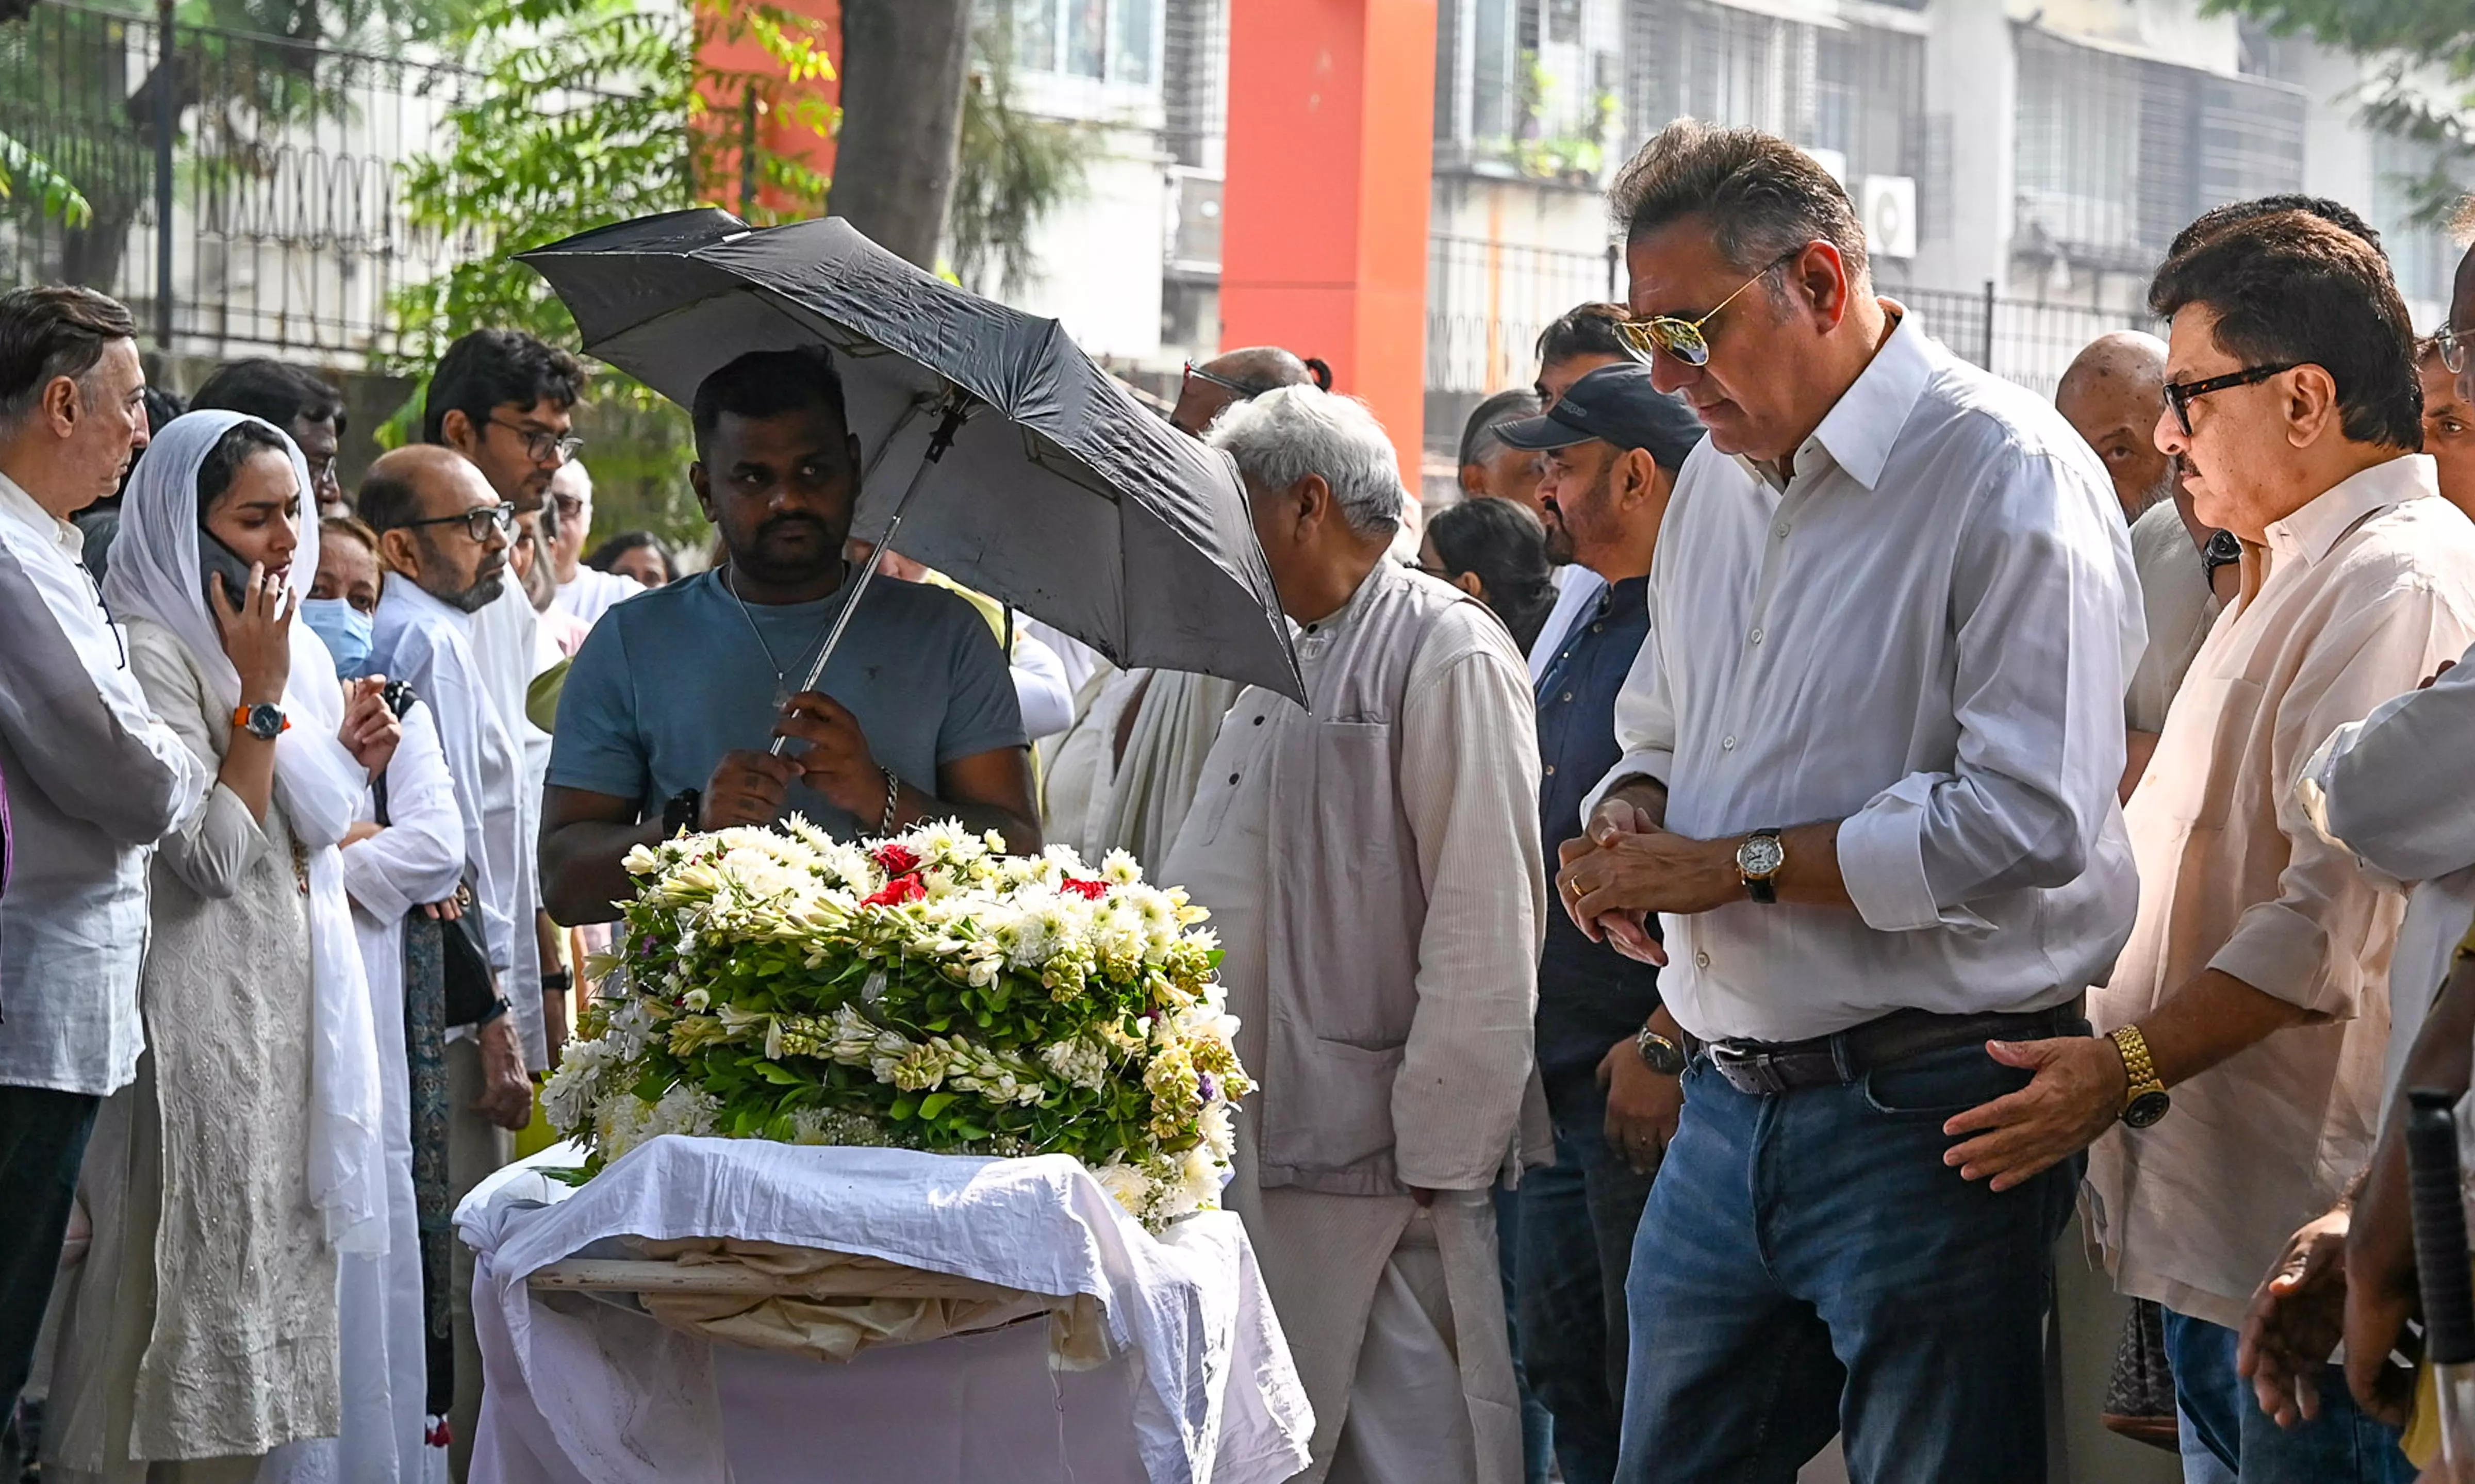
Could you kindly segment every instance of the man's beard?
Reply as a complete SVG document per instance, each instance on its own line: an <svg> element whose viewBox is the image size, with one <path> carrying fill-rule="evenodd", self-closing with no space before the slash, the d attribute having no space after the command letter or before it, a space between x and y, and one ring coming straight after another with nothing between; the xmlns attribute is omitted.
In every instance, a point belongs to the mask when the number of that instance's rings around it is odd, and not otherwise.
<svg viewBox="0 0 2475 1484"><path fill-rule="evenodd" d="M2128 512L2129 520L2136 521L2153 507L2170 498L2179 474L2179 466L2175 459L2169 458L2158 479L2136 499L2135 506Z"/></svg>
<svg viewBox="0 0 2475 1484"><path fill-rule="evenodd" d="M750 533L747 547L729 546L730 565L771 583L796 583L841 567L844 542L834 539L831 529L823 521L808 515L782 515L764 522ZM813 530L815 552L813 556L773 556L766 551L768 537L790 526Z"/></svg>
<svg viewBox="0 0 2475 1484"><path fill-rule="evenodd" d="M1561 566L1571 564L1574 558L1573 540L1563 523L1561 508L1555 500L1547 500L1542 503L1556 518L1545 525L1545 554L1551 564Z"/></svg>
<svg viewBox="0 0 2475 1484"><path fill-rule="evenodd" d="M479 575L471 586L459 592L434 595L453 608L465 613L475 613L494 602L502 596L504 586L505 570L503 566Z"/></svg>

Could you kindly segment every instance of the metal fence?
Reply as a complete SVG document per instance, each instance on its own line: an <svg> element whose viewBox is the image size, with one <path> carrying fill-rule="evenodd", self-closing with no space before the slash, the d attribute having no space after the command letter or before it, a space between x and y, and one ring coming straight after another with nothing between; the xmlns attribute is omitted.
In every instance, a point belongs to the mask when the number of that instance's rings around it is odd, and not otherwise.
<svg viewBox="0 0 2475 1484"><path fill-rule="evenodd" d="M2086 344L2110 331L2132 329L2161 332L2159 322L2143 312L1998 297L1990 282L1979 294L1902 287L1888 291L1917 315L1927 332L1969 361L2050 398L2064 370Z"/></svg>
<svg viewBox="0 0 2475 1484"><path fill-rule="evenodd" d="M443 241L407 225L397 163L429 146L444 114L476 80L453 66L202 27L176 26L169 63L153 17L50 0L18 23L0 27L0 130L61 171L92 202L92 220L76 229L43 213L35 193L20 189L0 209L0 273L12 283L64 280L86 283L123 298L162 351L210 356L277 353L357 361L383 345L389 293L441 272L481 245Z"/></svg>

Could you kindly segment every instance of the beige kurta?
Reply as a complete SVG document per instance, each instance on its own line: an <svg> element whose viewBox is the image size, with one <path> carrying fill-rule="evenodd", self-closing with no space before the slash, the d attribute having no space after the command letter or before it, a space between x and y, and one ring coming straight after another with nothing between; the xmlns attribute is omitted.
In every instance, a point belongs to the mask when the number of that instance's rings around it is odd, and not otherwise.
<svg viewBox="0 0 2475 1484"><path fill-rule="evenodd" d="M2293 1229L2324 1212L2366 1156L2377 1126L2388 1029L2387 970L2405 902L2401 889L2373 880L2309 823L2294 788L2310 756L2336 728L2414 685L2475 640L2475 525L2436 495L2431 459L2416 455L2389 461L2338 485L2267 531L2267 572L2256 594L2216 624L2173 702L2157 751L2125 812L2142 885L2137 925L2109 983L2091 996L2091 1017L2100 1031L2137 1021L2209 967L2313 1013L2315 1021L2279 1032L2174 1088L2172 1111L2147 1131L2111 1130L2092 1147L2087 1178L2093 1226L2121 1292L2226 1327L2240 1326L2251 1293Z"/></svg>
<svg viewBox="0 0 2475 1484"><path fill-rule="evenodd" d="M65 1478L135 1483L148 1477L147 1460L253 1459L293 1440L335 1435L339 1428L337 1263L306 1188L311 984L306 898L282 807L271 806L261 826L231 791L217 784L203 814L160 844L151 872L152 931L140 985L148 1048L136 1084L106 1101L82 1173L81 1195L94 1222L94 1245L72 1279L51 1404L47 1455ZM159 624L129 622L130 664L154 709L210 768L218 767L231 732L180 642ZM237 1464L189 1471L212 1478Z"/></svg>
<svg viewBox="0 0 2475 1484"><path fill-rule="evenodd" d="M1509 1154L1517 1130L1496 1113L1476 1129L1465 1107L1439 1107L1401 1118L1402 1179L1449 1187L1424 1211L1408 1195L1354 1196L1262 1185L1258 1156L1261 1107L1285 1090L1267 1084L1239 1110L1236 1174L1224 1199L1244 1219L1316 1418L1310 1479L1372 1477L1509 1484L1520 1477L1520 1424L1501 1293L1487 1177ZM1501 999L1525 1026L1534 1005L1535 936L1544 905L1536 856L1534 716L1518 658L1509 647L1473 649L1465 625L1494 620L1466 605L1444 615L1413 658L1402 715L1401 802L1429 882L1417 973L1421 1018L1441 1025L1464 1004ZM1303 720L1289 701L1251 689L1229 710L1188 818L1162 874L1210 909L1227 955L1221 969L1245 1064L1262 1069L1273 997L1328 993L1344 985L1270 983L1264 888L1267 873L1285 868L1281 811L1311 802L1273 797L1268 760L1283 720ZM1357 603L1298 638L1299 659L1311 696L1324 693L1327 657ZM1507 1056L1493 1041L1470 1046L1474 1057ZM1394 1106L1416 1107L1416 1092L1403 1091ZM1345 1441L1354 1409L1367 1420ZM1437 1377L1458 1394L1438 1401ZM1523 1067L1495 1068L1518 1082Z"/></svg>

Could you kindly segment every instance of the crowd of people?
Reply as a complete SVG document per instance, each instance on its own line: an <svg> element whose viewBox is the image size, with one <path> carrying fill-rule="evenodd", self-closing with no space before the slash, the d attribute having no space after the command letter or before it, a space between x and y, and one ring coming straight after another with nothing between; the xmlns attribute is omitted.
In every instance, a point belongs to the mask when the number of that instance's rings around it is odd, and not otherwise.
<svg viewBox="0 0 2475 1484"><path fill-rule="evenodd" d="M2400 1088L2465 1092L2475 1053L2475 253L2443 326L2418 339L2373 231L2336 202L2283 196L2217 208L2182 233L2149 291L2170 336L2104 335L2073 361L2051 404L1952 355L1874 280L1849 198L1812 158L1771 135L1683 122L1657 134L1617 178L1630 302L1577 305L1541 337L1535 383L1483 401L1458 442L1458 490L1420 523L1385 428L1316 362L1256 347L1190 368L1169 420L1231 459L1295 645L1308 704L1200 674L1116 668L1071 638L890 552L815 685L806 679L854 585L860 447L824 349L745 353L695 393L693 486L717 559L697 572L642 532L587 550L595 507L574 424L591 389L573 355L512 330L458 339L428 381L417 441L338 480L346 400L296 367L235 362L182 404L146 385L128 311L84 288L19 289L0 312L0 813L12 863L0 896L0 1412L39 1370L46 1478L408 1480L463 1475L483 1383L453 1204L508 1158L627 891L627 852L677 833L804 816L848 839L952 817L1022 850L1124 851L1210 909L1251 1076L1224 1204L1242 1218L1314 1414L1311 1480L1789 1480L1837 1435L1853 1479L2044 1479L2056 1243L2080 1224L2131 1311L2122 1364L2172 1383L2139 1423L2193 1479L2409 1481L2431 1456L2431 1397L2415 1402Z"/></svg>

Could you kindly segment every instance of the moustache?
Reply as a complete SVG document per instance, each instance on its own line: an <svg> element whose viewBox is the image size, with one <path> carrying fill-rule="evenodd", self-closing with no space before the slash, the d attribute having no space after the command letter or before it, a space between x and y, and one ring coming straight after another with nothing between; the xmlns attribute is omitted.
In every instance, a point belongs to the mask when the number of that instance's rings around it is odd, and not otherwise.
<svg viewBox="0 0 2475 1484"><path fill-rule="evenodd" d="M830 533L824 523L816 517L802 514L788 514L772 518L759 524L755 532L756 540L761 543L779 532L794 528L800 528L812 531L821 542L828 538Z"/></svg>

